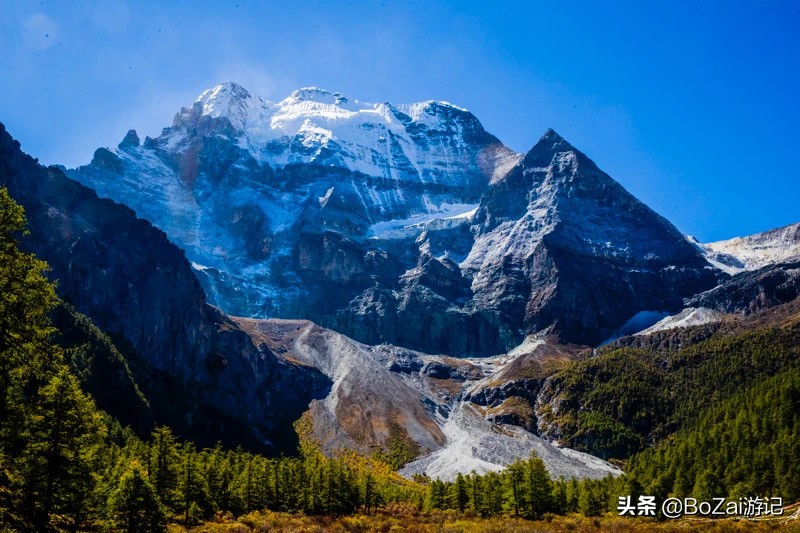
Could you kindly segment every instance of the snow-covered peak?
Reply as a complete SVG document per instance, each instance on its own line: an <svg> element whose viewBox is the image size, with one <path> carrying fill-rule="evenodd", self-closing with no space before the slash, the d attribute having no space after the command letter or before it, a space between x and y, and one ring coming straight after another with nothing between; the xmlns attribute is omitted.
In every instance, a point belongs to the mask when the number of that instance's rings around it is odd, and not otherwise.
<svg viewBox="0 0 800 533"><path fill-rule="evenodd" d="M773 264L800 257L800 222L757 234L704 244L696 243L712 263L731 274L746 270L754 270Z"/></svg>
<svg viewBox="0 0 800 533"><path fill-rule="evenodd" d="M228 102L232 100L245 100L251 97L249 92L243 86L231 81L219 84L212 88L204 91L199 95L196 101L200 102L204 105L216 102Z"/></svg>
<svg viewBox="0 0 800 533"><path fill-rule="evenodd" d="M225 82L205 91L199 95L196 102L202 106L202 115L214 117L227 117L236 128L243 129L246 125L247 116L252 103L252 98L249 92L241 86L233 82Z"/></svg>
<svg viewBox="0 0 800 533"><path fill-rule="evenodd" d="M516 155L484 130L477 118L465 109L444 101L430 100L411 104L371 103L349 98L340 93L316 87L299 88L277 103L253 95L237 83L226 82L204 91L191 107L183 109L176 117L173 127L164 133L162 145L177 151L184 151L195 134L210 135L224 130L225 122L212 128L200 127L208 116L213 119L228 118L239 145L252 153L256 160L278 167L296 163L310 163L347 168L367 175L396 180L409 180L440 184L460 183L480 187L496 177L497 170Z"/></svg>
<svg viewBox="0 0 800 533"><path fill-rule="evenodd" d="M341 105L349 101L342 93L329 91L316 87L304 87L294 91L281 103L290 103L308 101L312 101L327 104Z"/></svg>
<svg viewBox="0 0 800 533"><path fill-rule="evenodd" d="M444 123L452 122L455 115L479 122L467 109L442 100L429 100L410 104L372 103L351 99L340 93L316 87L304 87L294 91L281 101L272 102L260 97L254 97L242 86L234 82L225 82L201 93L196 101L201 105L202 115L230 118L234 125L252 130L279 129L291 116L306 119L318 118L340 120L358 118L357 122L383 122L384 124L414 122L436 129L443 129Z"/></svg>

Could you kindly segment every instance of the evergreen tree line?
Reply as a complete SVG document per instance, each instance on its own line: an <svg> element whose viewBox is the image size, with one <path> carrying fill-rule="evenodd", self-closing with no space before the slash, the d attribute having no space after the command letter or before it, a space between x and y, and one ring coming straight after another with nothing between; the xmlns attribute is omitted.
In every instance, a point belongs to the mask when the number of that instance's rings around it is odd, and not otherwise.
<svg viewBox="0 0 800 533"><path fill-rule="evenodd" d="M689 427L651 449L636 455L628 462L628 472L654 495L661 497L671 494L680 497L689 496L705 499L713 497L781 496L787 504L800 500L800 368L795 365L771 377L762 379L759 383L726 400L714 403Z"/></svg>
<svg viewBox="0 0 800 533"><path fill-rule="evenodd" d="M733 326L703 335L700 340L695 339L699 334L694 328L658 334L651 341L653 345L644 348L612 347L601 349L599 355L570 365L553 375L550 380L551 395L558 395L559 413L544 411L541 415L543 423L558 426L566 446L605 458L627 459L682 429L693 425L706 409L733 396L766 378L800 362L800 322L795 321L784 327L768 325L749 330L738 330Z"/></svg>
<svg viewBox="0 0 800 533"><path fill-rule="evenodd" d="M453 482L417 479L429 485L425 509L453 510L473 513L482 517L509 516L537 519L547 514L557 514L562 515L576 512L589 516L596 516L615 509L618 496L631 494L627 478L610 476L596 480L553 480L540 458L533 454L530 458L514 462L501 472L491 472L481 475L474 473L467 475L458 474Z"/></svg>

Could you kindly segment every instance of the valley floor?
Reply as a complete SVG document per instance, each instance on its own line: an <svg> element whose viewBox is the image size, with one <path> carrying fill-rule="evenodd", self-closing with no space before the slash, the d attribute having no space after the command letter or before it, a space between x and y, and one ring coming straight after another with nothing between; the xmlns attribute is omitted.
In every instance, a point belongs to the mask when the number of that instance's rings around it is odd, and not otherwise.
<svg viewBox="0 0 800 533"><path fill-rule="evenodd" d="M619 517L609 515L594 518L578 515L546 517L542 520L533 521L508 517L483 518L451 511L426 512L422 513L402 507L368 516L356 515L338 517L280 513L267 511L250 513L237 519L229 515L219 515L215 520L187 529L181 526L170 525L169 533L212 533L233 532L238 533L282 531L315 533L332 532L361 532L474 533L492 532L551 533L571 532L582 533L608 531L618 533L656 532L661 533L696 532L720 533L751 532L757 533L777 531L800 532L800 519L795 517L772 521L722 520L678 520L657 522L651 519L639 519Z"/></svg>

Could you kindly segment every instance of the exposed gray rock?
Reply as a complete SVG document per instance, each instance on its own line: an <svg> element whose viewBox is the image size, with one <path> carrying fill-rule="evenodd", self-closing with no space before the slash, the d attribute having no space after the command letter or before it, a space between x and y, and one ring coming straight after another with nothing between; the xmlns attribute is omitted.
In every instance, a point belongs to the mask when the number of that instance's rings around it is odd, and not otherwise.
<svg viewBox="0 0 800 533"><path fill-rule="evenodd" d="M703 307L725 313L736 313L749 314L792 301L800 295L800 261L791 261L763 267L757 270L741 272L719 286L695 296L687 300L687 306L694 307Z"/></svg>
<svg viewBox="0 0 800 533"><path fill-rule="evenodd" d="M423 367L423 362L416 358L399 358L391 361L387 367L389 371L409 374L419 372Z"/></svg>
<svg viewBox="0 0 800 533"><path fill-rule="evenodd" d="M300 89L278 104L259 99L236 84L226 83L203 93L194 104L181 110L163 134L138 146L129 135L119 150L98 149L91 164L69 172L104 196L126 203L163 230L186 252L211 300L229 314L254 317L307 318L369 344L391 343L435 353L490 356L508 351L529 334L549 329L568 342L597 344L610 336L629 318L641 310L679 311L685 298L717 285L719 274L671 224L638 201L584 155L551 130L522 158L485 131L474 115L449 103L431 102L410 105L366 104L315 88Z"/></svg>
<svg viewBox="0 0 800 533"><path fill-rule="evenodd" d="M135 148L140 146L140 140L136 131L137 130L130 129L118 146L119 150L124 150L127 148Z"/></svg>
<svg viewBox="0 0 800 533"><path fill-rule="evenodd" d="M98 197L93 191L66 177L59 169L39 167L0 126L0 183L25 209L31 233L21 244L49 263L61 297L110 335L128 359L136 381L150 401L157 423L169 423L180 434L192 437L198 444L211 445L218 441L274 451L292 451L297 445L291 425L314 397L325 393L330 382L316 370L276 357L266 346L258 346L225 315L205 302L205 295L182 251L167 240L167 236L124 206ZM114 162L116 156L107 151L100 155Z"/></svg>
<svg viewBox="0 0 800 533"><path fill-rule="evenodd" d="M727 240L704 244L694 241L710 260L719 263L720 267L732 274L747 270L759 270L765 267L793 261L800 258L800 222L756 234Z"/></svg>
<svg viewBox="0 0 800 533"><path fill-rule="evenodd" d="M640 202L600 169L587 157L550 129L519 164L487 191L475 216L477 232L475 244L461 267L472 280L474 307L499 309L508 323L522 323L526 334L551 328L563 341L594 345L605 339L639 310L681 310L684 298L716 285L721 274L709 265L698 250L687 241L674 226Z"/></svg>

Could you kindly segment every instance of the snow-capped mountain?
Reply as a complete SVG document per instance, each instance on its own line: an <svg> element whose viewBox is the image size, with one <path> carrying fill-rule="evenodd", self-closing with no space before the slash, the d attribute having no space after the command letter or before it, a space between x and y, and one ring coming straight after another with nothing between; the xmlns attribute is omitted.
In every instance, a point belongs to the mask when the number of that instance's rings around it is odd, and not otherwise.
<svg viewBox="0 0 800 533"><path fill-rule="evenodd" d="M598 344L631 317L644 310L668 311L681 308L682 297L714 286L718 280L715 271L675 227L634 197L583 154L551 129L540 140L504 178L490 186L475 216L475 242L461 266L470 279L476 305L504 309L510 314L525 308L523 326L527 334L557 324L556 330L564 339L584 344Z"/></svg>
<svg viewBox="0 0 800 533"><path fill-rule="evenodd" d="M299 163L310 163L341 167L370 176L417 183L461 187L483 187L486 178L502 175L502 170L515 162L514 154L485 132L475 117L466 110L444 101L428 101L403 105L363 103L319 88L309 87L296 90L277 104L252 95L240 86L229 82L203 92L192 107L183 109L176 117L174 127L163 137L173 148L187 144L186 129L197 123L199 117L226 118L236 130L242 132L239 145L273 167Z"/></svg>
<svg viewBox="0 0 800 533"><path fill-rule="evenodd" d="M254 96L237 84L227 83L204 92L191 106L182 109L158 138L141 141L133 131L114 149L98 149L90 165L69 171L73 178L130 207L165 231L186 253L212 302L236 316L306 318L370 344L391 343L435 353L458 355L493 355L517 346L527 334L551 328L569 342L598 343L643 309L676 312L684 298L716 285L718 272L671 224L647 208L551 129L524 158L505 147L467 110L445 102L431 101L408 105L368 104L316 88L299 89L277 104Z"/></svg>
<svg viewBox="0 0 800 533"><path fill-rule="evenodd" d="M422 221L443 215L456 215L475 208L488 184L518 160L518 156L484 130L479 121L468 111L445 102L431 101L408 105L367 104L319 89L299 89L277 104L253 96L240 86L229 82L204 92L192 105L181 110L158 138L141 141L132 130L116 149L98 149L91 164L68 172L72 177L93 188L101 195L124 203L165 231L171 239L187 251L213 303L241 316L306 316L303 301L313 280L302 280L298 272L317 269L302 242L330 231L335 238L362 240L401 220ZM322 277L340 283L353 283L351 267L345 275L328 266ZM391 268L380 254L373 256L371 269ZM328 258L349 261L346 249ZM367 283L374 272L361 272L359 284Z"/></svg>
<svg viewBox="0 0 800 533"><path fill-rule="evenodd" d="M794 259L800 258L800 222L757 234L704 244L697 243L705 253L709 260L713 261L722 269L732 274L747 270L756 270L767 266L784 262Z"/></svg>

